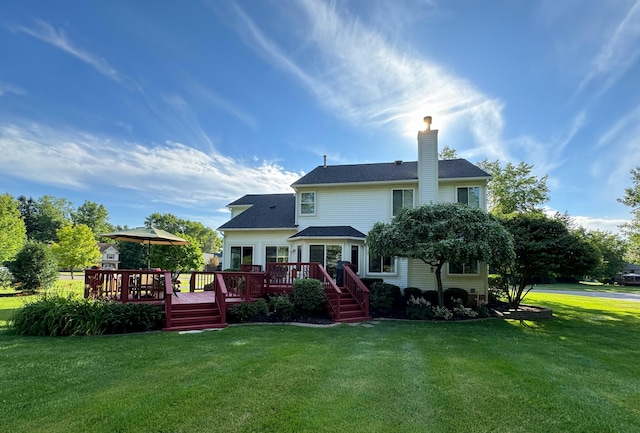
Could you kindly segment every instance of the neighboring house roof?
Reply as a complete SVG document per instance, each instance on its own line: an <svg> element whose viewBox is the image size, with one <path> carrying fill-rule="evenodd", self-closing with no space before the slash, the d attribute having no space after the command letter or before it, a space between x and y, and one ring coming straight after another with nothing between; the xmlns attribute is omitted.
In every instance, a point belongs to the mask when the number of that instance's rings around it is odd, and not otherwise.
<svg viewBox="0 0 640 433"><path fill-rule="evenodd" d="M120 252L119 251L116 244L108 243L98 243L99 249L100 249L100 253L104 253L109 247L113 248L116 252Z"/></svg>
<svg viewBox="0 0 640 433"><path fill-rule="evenodd" d="M346 165L326 166L319 166L292 184L294 186L329 184L378 182L405 181L417 181L418 177L417 161L401 162ZM438 175L439 179L491 177L490 175L465 159L456 159L452 160L438 160Z"/></svg>
<svg viewBox="0 0 640 433"><path fill-rule="evenodd" d="M325 237L338 238L366 238L366 235L350 226L310 226L290 237L289 239L300 238L304 237L311 238Z"/></svg>
<svg viewBox="0 0 640 433"><path fill-rule="evenodd" d="M238 206L250 206L250 207L223 225L219 227L219 230L232 229L290 228L295 229L295 194L272 194L260 195L252 194L246 195L228 205L229 207Z"/></svg>

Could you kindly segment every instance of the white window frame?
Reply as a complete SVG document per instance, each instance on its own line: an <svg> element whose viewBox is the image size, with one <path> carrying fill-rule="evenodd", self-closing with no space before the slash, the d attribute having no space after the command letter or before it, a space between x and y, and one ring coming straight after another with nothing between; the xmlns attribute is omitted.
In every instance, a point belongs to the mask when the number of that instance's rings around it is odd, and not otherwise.
<svg viewBox="0 0 640 433"><path fill-rule="evenodd" d="M315 191L303 191L305 192L300 192L300 197L299 214L302 216L312 216L316 215L317 207L317 192ZM313 196L313 201L311 202L304 202L303 199L306 194L312 194ZM313 212L303 212L304 207L303 206L306 205L312 205L313 207Z"/></svg>
<svg viewBox="0 0 640 433"><path fill-rule="evenodd" d="M372 271L370 266L372 257L377 257L369 252L366 259L366 265L367 275L397 275L398 271L398 262L397 257L377 256L380 259L389 258L392 260L393 270L385 272L384 270L384 263L381 263L381 272Z"/></svg>
<svg viewBox="0 0 640 433"><path fill-rule="evenodd" d="M239 265L245 264L242 261L245 256L244 252L245 248L252 248L251 257L252 265L256 255L256 246L254 245L231 245L229 251L229 268L232 268L233 264L232 259L233 261L233 257L232 250L235 248L240 248L240 261ZM238 266L239 270L240 266Z"/></svg>
<svg viewBox="0 0 640 433"><path fill-rule="evenodd" d="M402 192L402 205L398 210L401 208L408 207L409 207L408 203L405 203L404 198L405 191L411 191L412 195L412 200L410 204L411 209L415 207L415 199L416 195L415 190L414 188L396 188L391 190L391 213L393 217L396 213L398 211L394 211L394 194L397 190Z"/></svg>
<svg viewBox="0 0 640 433"><path fill-rule="evenodd" d="M267 249L270 248L275 248L276 250L276 263L284 263L289 262L289 259L290 249L288 245L266 245L265 248L265 267L268 262L268 256ZM281 254L281 249L286 249L286 254ZM279 259L283 259L282 261Z"/></svg>
<svg viewBox="0 0 640 433"><path fill-rule="evenodd" d="M473 208L476 208L476 207L470 206L469 203L469 190L473 189L477 190L478 205L477 208L478 208L482 210L481 199L481 190L480 186L475 185L477 186L462 186L456 187L455 195L455 199L456 203L460 203L465 204ZM462 203L464 202L459 201L459 190L461 190L462 189L466 189L467 191L467 203Z"/></svg>
<svg viewBox="0 0 640 433"><path fill-rule="evenodd" d="M470 263L469 264L465 264L461 267L464 269L462 273L454 272L451 271L451 263L447 263L447 274L450 276L479 276L480 274L480 261L476 260L474 260L475 264L475 272L466 272L466 269L469 267Z"/></svg>

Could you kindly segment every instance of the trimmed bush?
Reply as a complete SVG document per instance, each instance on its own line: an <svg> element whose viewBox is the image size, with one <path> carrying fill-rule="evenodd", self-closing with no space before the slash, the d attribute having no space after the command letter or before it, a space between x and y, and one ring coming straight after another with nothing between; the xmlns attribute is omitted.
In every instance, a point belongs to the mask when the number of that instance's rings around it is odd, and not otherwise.
<svg viewBox="0 0 640 433"><path fill-rule="evenodd" d="M436 290L428 290L423 293L423 296L427 302L428 302L433 306L437 306L438 304L438 291Z"/></svg>
<svg viewBox="0 0 640 433"><path fill-rule="evenodd" d="M466 290L458 288L449 288L444 291L443 296L444 306L448 308L448 309L452 309L460 303L463 305L467 305L468 301L468 293Z"/></svg>
<svg viewBox="0 0 640 433"><path fill-rule="evenodd" d="M428 320L433 317L433 313L431 304L422 297L417 298L411 295L407 302L406 313L407 318L414 320Z"/></svg>
<svg viewBox="0 0 640 433"><path fill-rule="evenodd" d="M245 323L253 321L265 321L269 313L269 309L266 300L262 299L259 299L254 302L245 302L232 306L229 310L229 316L228 318L231 323Z"/></svg>
<svg viewBox="0 0 640 433"><path fill-rule="evenodd" d="M400 288L398 286L382 282L374 282L370 288L370 310L374 315L383 316L391 314L397 307L401 298Z"/></svg>
<svg viewBox="0 0 640 433"><path fill-rule="evenodd" d="M293 284L293 300L295 307L300 313L301 315L309 317L310 316L316 315L326 310L326 302L322 285L320 281L313 279L296 279Z"/></svg>
<svg viewBox="0 0 640 433"><path fill-rule="evenodd" d="M46 295L18 310L13 319L11 327L16 333L24 335L55 336L98 335L149 331L161 328L164 312L161 307L149 304L137 303L123 304L105 300L85 299L71 296L65 297L58 295Z"/></svg>
<svg viewBox="0 0 640 433"><path fill-rule="evenodd" d="M414 287L408 287L404 289L404 297L407 302L409 302L410 298L413 297L417 299L418 298L424 298L424 293L421 289Z"/></svg>
<svg viewBox="0 0 640 433"><path fill-rule="evenodd" d="M274 321L289 321L294 318L295 306L289 295L285 294L280 295L275 295L270 297L269 301L269 305L271 312L270 318Z"/></svg>
<svg viewBox="0 0 640 433"><path fill-rule="evenodd" d="M370 289L372 284L376 283L377 282L382 283L385 281L381 278L361 278L361 280L365 286L369 289Z"/></svg>

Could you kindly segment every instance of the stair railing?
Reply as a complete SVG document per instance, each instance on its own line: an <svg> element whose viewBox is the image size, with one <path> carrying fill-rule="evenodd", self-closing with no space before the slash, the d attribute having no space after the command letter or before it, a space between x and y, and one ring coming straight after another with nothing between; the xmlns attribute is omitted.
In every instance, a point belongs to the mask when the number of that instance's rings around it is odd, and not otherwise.
<svg viewBox="0 0 640 433"><path fill-rule="evenodd" d="M351 294L366 316L369 316L369 290L360 279L350 265L345 265L344 268L343 281L345 289Z"/></svg>

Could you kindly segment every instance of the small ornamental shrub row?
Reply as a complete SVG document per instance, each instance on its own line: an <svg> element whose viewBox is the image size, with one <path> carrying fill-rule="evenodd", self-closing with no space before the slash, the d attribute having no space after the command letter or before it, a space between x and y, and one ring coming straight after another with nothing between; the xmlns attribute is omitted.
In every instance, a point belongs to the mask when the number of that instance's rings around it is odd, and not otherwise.
<svg viewBox="0 0 640 433"><path fill-rule="evenodd" d="M269 315L269 307L265 299L259 299L254 302L243 302L232 306L229 310L228 320L232 323L244 323L254 321L264 321Z"/></svg>
<svg viewBox="0 0 640 433"><path fill-rule="evenodd" d="M49 336L68 336L114 334L137 332L143 332L161 329L164 312L162 308L155 305L139 303L129 303L123 304L105 300L87 299L79 298L72 295L65 297L58 295L45 295L39 299L26 305L15 313L11 326L14 332L24 335Z"/></svg>

